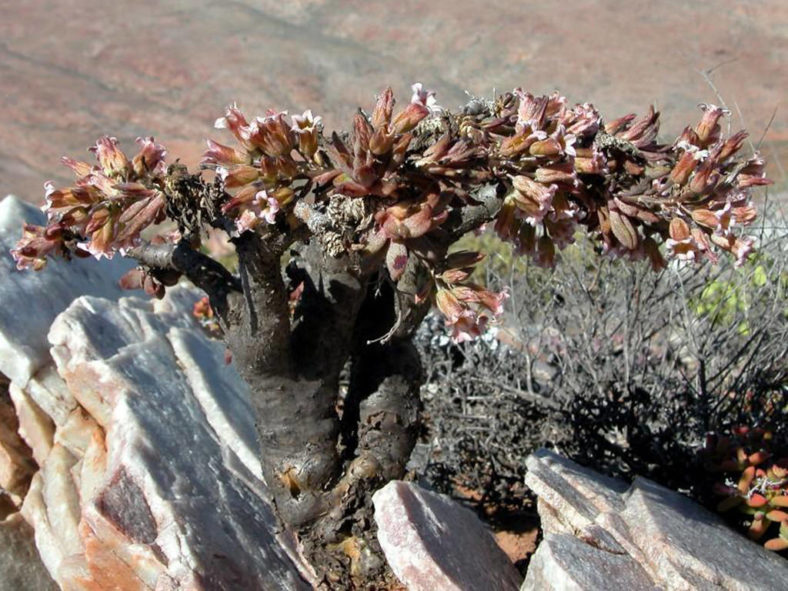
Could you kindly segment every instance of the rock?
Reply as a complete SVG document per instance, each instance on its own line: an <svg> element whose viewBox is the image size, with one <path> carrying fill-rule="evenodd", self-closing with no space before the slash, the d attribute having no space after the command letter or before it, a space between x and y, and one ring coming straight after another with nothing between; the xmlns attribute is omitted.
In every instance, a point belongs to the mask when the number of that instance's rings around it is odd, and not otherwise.
<svg viewBox="0 0 788 591"><path fill-rule="evenodd" d="M547 450L540 450L528 457L526 483L540 497L537 504L545 536L530 564L523 589L648 589L655 588L677 590L783 590L788 577L788 562L732 530L718 517L682 495L643 478L637 478L628 489L620 480L607 478ZM605 574L606 584L594 572Z"/></svg>
<svg viewBox="0 0 788 591"><path fill-rule="evenodd" d="M57 366L57 370L78 403L104 428L109 427L113 408L122 392L114 388L114 374L108 370L104 360L117 354L128 356L129 351L123 351L123 347L141 342L151 335L163 336L172 326L195 327L193 320L188 316L177 314L153 314L149 305L136 298L125 298L117 303L101 298L86 298L81 300L81 305L73 307L69 314L58 317L50 332L51 354ZM112 325L108 327L104 317L112 317Z"/></svg>
<svg viewBox="0 0 788 591"><path fill-rule="evenodd" d="M58 373L50 356L48 360L48 364L35 373L26 383L21 385L25 392L34 403L58 425L64 424L78 405L72 393L68 388L64 380ZM12 387L20 387L20 382L12 383Z"/></svg>
<svg viewBox="0 0 788 591"><path fill-rule="evenodd" d="M69 590L214 588L309 589L312 573L299 556L293 535L279 528L260 471L258 446L248 390L233 367L225 364L223 345L209 340L190 313L201 293L185 286L172 287L161 302L123 296L115 282L131 262L52 261L43 272L17 272L7 251L18 241L23 220L42 224L41 212L12 198L0 201L0 290L0 371L12 379L0 402L0 484L13 489L17 497L2 495L0 519L13 510L27 487L20 515L28 522L44 568L61 587ZM32 588L34 577L15 588ZM19 314L31 306L37 314Z"/></svg>
<svg viewBox="0 0 788 591"><path fill-rule="evenodd" d="M525 481L527 486L556 509L563 518L571 521L573 526L578 528L593 522L595 517L601 512L620 511L624 504L621 495L629 488L623 481L607 477L564 458L550 450L539 449L526 459L527 471Z"/></svg>
<svg viewBox="0 0 788 591"><path fill-rule="evenodd" d="M53 324L49 336L58 371L88 417L74 413L55 433L56 443L42 470L44 480L79 492L78 514L66 526L54 527L50 505L57 504L42 485L38 506L25 509L32 522L43 524L40 548L53 553L67 541L59 533L68 529L68 540L80 544L46 562L60 584L82 589L124 588L309 589L291 537L279 531L256 458L256 439L246 387L232 368L225 365L222 345L209 341L186 311L191 305L177 287L172 294L184 303L160 306L156 315L152 302L128 297L117 302L91 297L78 298ZM51 467L56 458L73 453L80 459L69 466L63 459Z"/></svg>
<svg viewBox="0 0 788 591"><path fill-rule="evenodd" d="M18 591L27 589L38 591L55 591L59 588L52 579L42 563L34 544L33 529L24 521L19 513L15 513L0 522L0 571L0 591Z"/></svg>
<svg viewBox="0 0 788 591"><path fill-rule="evenodd" d="M74 260L67 264L48 264L46 269L40 272L18 271L9 252L21 237L22 222L43 225L46 217L40 210L9 195L0 202L0 301L4 302L0 309L0 371L22 388L37 371L50 363L49 348L46 335L53 320L61 312L79 295L87 294L117 299L123 293L117 283L122 274L134 266L132 262L118 258L98 264L92 260ZM31 309L34 313L22 313Z"/></svg>
<svg viewBox="0 0 788 591"><path fill-rule="evenodd" d="M239 459L254 476L262 480L262 472L259 456L259 447L254 419L255 414L250 403L248 387L236 371L235 367L224 362L224 346L221 342L210 341L194 331L175 328L168 335L173 350L197 400L203 409L210 426L219 438L222 444L235 451Z"/></svg>
<svg viewBox="0 0 788 591"><path fill-rule="evenodd" d="M491 534L474 514L445 496L427 491L411 483L392 481L374 494L375 520L378 527L378 539L388 562L398 579L411 591L461 590L468 591L485 589L490 591L517 589L522 578L504 553L496 544Z"/></svg>
<svg viewBox="0 0 788 591"><path fill-rule="evenodd" d="M596 523L601 513L615 513L623 509L624 503L621 494L626 491L627 485L622 481L605 476L583 467L548 450L541 449L530 455L526 460L527 471L524 483L538 496L538 508L543 531L547 533L569 533L597 546L616 552L623 551L614 536Z"/></svg>
<svg viewBox="0 0 788 591"><path fill-rule="evenodd" d="M55 428L54 422L30 397L30 396L13 383L9 389L10 396L15 408L16 415L19 425L18 430L19 434L32 451L32 456L39 466L43 463L50 451L53 443Z"/></svg>
<svg viewBox="0 0 788 591"><path fill-rule="evenodd" d="M619 515L629 526L630 538L642 552L651 571L659 574L669 589L696 589L699 580L706 581L721 589L785 590L788 579L788 561L733 531L717 516L682 495L643 478L636 478L626 496L626 509Z"/></svg>
<svg viewBox="0 0 788 591"><path fill-rule="evenodd" d="M15 504L19 504L27 489L30 481L37 467L32 455L32 451L18 433L19 422L8 391L8 385L0 378L0 491L7 493Z"/></svg>
<svg viewBox="0 0 788 591"><path fill-rule="evenodd" d="M638 563L626 554L616 554L599 549L567 534L547 534L530 560L527 575L520 591L600 591L605 589L635 591L651 591L658 588Z"/></svg>

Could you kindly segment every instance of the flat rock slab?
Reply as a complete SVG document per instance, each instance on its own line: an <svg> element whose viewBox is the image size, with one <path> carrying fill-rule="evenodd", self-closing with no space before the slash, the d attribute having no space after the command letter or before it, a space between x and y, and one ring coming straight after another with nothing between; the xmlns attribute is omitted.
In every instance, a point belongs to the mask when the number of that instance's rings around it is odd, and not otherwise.
<svg viewBox="0 0 788 591"><path fill-rule="evenodd" d="M543 448L528 457L526 483L539 496L538 507L546 537L531 560L524 589L641 589L761 591L776 591L788 588L788 561L732 530L719 517L682 495L643 478L637 478L628 489L621 481L605 477ZM629 583L618 585L613 582L619 579Z"/></svg>
<svg viewBox="0 0 788 591"><path fill-rule="evenodd" d="M623 481L605 476L565 458L549 450L539 449L526 459L527 470L525 484L536 494L554 508L561 519L574 529L580 529L590 525L601 512L618 511L625 506L621 495L629 488Z"/></svg>
<svg viewBox="0 0 788 591"><path fill-rule="evenodd" d="M606 590L651 591L659 589L639 564L628 555L610 553L587 544L568 534L547 534L530 560L526 578L520 591L601 591Z"/></svg>
<svg viewBox="0 0 788 591"><path fill-rule="evenodd" d="M394 573L409 591L490 591L517 590L522 578L502 550L496 544L493 537L476 515L445 496L427 491L410 482L392 481L374 494L375 520L378 526L378 538L386 558Z"/></svg>
<svg viewBox="0 0 788 591"><path fill-rule="evenodd" d="M629 535L642 552L652 572L659 573L669 589L695 589L699 580L707 581L718 588L734 590L784 591L788 586L788 561L733 531L717 516L682 495L643 478L636 478L626 498L626 509L619 515L629 526Z"/></svg>

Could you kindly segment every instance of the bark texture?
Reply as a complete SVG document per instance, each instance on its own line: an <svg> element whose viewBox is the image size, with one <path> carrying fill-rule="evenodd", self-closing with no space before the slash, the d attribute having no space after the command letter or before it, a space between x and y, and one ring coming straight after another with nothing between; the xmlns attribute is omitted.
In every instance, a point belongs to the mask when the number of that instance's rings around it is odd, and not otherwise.
<svg viewBox="0 0 788 591"><path fill-rule="evenodd" d="M293 247L286 283L281 272L280 252L268 252L255 235L237 240L242 290L231 294L225 317L225 339L240 372L250 386L260 437L263 473L274 497L278 514L287 526L298 530L305 548L328 587L346 588L361 581L384 580L387 574L373 530L371 495L387 481L404 476L405 466L418 434L420 402L421 364L410 337L425 310L401 312L391 285L353 271L348 259L327 257L318 245L300 244ZM302 291L290 314L290 295L302 284ZM392 330L403 313L410 321L400 323L395 336Z"/></svg>

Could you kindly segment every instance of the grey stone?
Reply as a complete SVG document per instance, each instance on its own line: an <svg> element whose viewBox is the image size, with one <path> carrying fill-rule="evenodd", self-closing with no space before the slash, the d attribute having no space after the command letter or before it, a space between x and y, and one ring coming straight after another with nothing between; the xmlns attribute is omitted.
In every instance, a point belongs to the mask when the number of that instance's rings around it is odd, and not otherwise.
<svg viewBox="0 0 788 591"><path fill-rule="evenodd" d="M530 560L527 575L520 591L596 591L607 590L650 591L659 588L634 559L627 555L610 553L587 544L568 534L547 534Z"/></svg>
<svg viewBox="0 0 788 591"><path fill-rule="evenodd" d="M443 495L427 491L411 483L392 481L374 494L373 499L379 540L387 561L398 578L410 591L461 591L487 590L491 591L517 589L522 578L484 525L472 512Z"/></svg>
<svg viewBox="0 0 788 591"><path fill-rule="evenodd" d="M0 568L0 591L19 591L24 590L47 591L59 589L43 565L34 545L33 529L24 521L19 513L13 513L0 522Z"/></svg>
<svg viewBox="0 0 788 591"><path fill-rule="evenodd" d="M626 507L620 517L630 525L629 530L633 542L640 548L651 571L660 575L670 589L698 589L698 581L707 581L718 588L734 590L784 590L788 584L788 561L733 531L717 516L682 495L643 478L636 478L626 497Z"/></svg>
<svg viewBox="0 0 788 591"><path fill-rule="evenodd" d="M576 528L555 509L542 498L537 498L537 509L540 519L540 526L544 535L553 533L560 534L569 534L574 536L586 543L612 553L623 554L627 552L610 532L598 523L592 523ZM597 518L598 522L601 515L610 515L601 513Z"/></svg>
<svg viewBox="0 0 788 591"><path fill-rule="evenodd" d="M651 588L603 582L620 577L630 576L639 581L646 573L656 587L674 590L784 590L788 581L788 562L732 530L716 515L704 509L685 496L638 477L629 488L619 480L607 478L547 450L539 450L528 458L526 482L539 496L538 507L546 537L532 559L524 589L628 589Z"/></svg>
<svg viewBox="0 0 788 591"><path fill-rule="evenodd" d="M624 504L621 495L627 489L627 485L619 480L607 477L577 464L550 450L540 448L526 459L527 472L524 482L539 498L553 508L555 518L562 523L566 531L576 532L592 525L601 512L622 510Z"/></svg>

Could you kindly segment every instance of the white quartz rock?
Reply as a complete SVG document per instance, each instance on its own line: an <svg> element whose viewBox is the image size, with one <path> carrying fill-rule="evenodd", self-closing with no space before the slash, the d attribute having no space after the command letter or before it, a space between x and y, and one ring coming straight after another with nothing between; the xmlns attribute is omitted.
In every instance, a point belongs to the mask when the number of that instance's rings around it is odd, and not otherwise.
<svg viewBox="0 0 788 591"><path fill-rule="evenodd" d="M224 362L224 353L225 347L222 343L208 340L193 330L174 328L168 334L168 338L190 385L210 425L223 444L234 451L249 471L262 480L262 472L259 457L259 445L254 419L254 412L249 400L248 386L239 376L235 367Z"/></svg>
<svg viewBox="0 0 788 591"><path fill-rule="evenodd" d="M46 268L39 272L17 270L9 252L21 238L23 222L45 225L45 216L40 210L12 196L0 200L0 300L3 304L0 308L0 371L21 387L42 367L49 363L49 346L46 337L49 328L55 317L80 295L87 294L116 299L123 294L117 283L119 279L134 264L117 257L111 261L79 260L70 261L50 260Z"/></svg>
<svg viewBox="0 0 788 591"><path fill-rule="evenodd" d="M78 406L77 402L62 377L58 373L50 357L48 364L41 368L23 385L18 382L12 382L12 386L23 387L25 392L40 409L54 421L57 426L65 423L70 415Z"/></svg>
<svg viewBox="0 0 788 591"><path fill-rule="evenodd" d="M13 402L19 423L19 434L31 449L33 457L39 466L43 464L52 447L55 428L52 419L23 391L19 387L12 383L9 389L10 397Z"/></svg>
<svg viewBox="0 0 788 591"><path fill-rule="evenodd" d="M77 300L69 309L69 313L60 315L52 325L49 336L52 347L51 352L59 373L66 381L75 398L103 428L109 427L112 411L116 398L124 393L114 385L114 375L108 370L104 360L120 353L123 348L154 335L163 335L173 326L194 327L194 319L184 315L156 315L151 312L152 306L149 301L131 297L115 302L100 298L84 297ZM111 318L111 324L106 323L105 318Z"/></svg>
<svg viewBox="0 0 788 591"><path fill-rule="evenodd" d="M86 477L84 462L82 468L82 529L88 573L96 571L95 560L117 560L132 567L127 578L159 586L174 585L179 588L239 589L243 588L292 589L309 588L295 562L292 539L280 533L263 484L259 479L259 463L254 458L256 444L247 392L233 368L224 365L223 347L206 339L189 315L170 310L154 315L152 303L126 297L118 303L83 296L74 302L54 323L50 334L56 366L79 401L106 430L106 470L102 478L93 468ZM66 573L73 577L86 576L79 563ZM111 555L90 550L98 545L111 549ZM92 443L88 443L85 458L89 458Z"/></svg>
<svg viewBox="0 0 788 591"><path fill-rule="evenodd" d="M552 534L547 534L530 560L526 578L520 591L600 591L604 590L653 591L659 589L638 563L628 555L610 553L585 543L568 534Z"/></svg>

